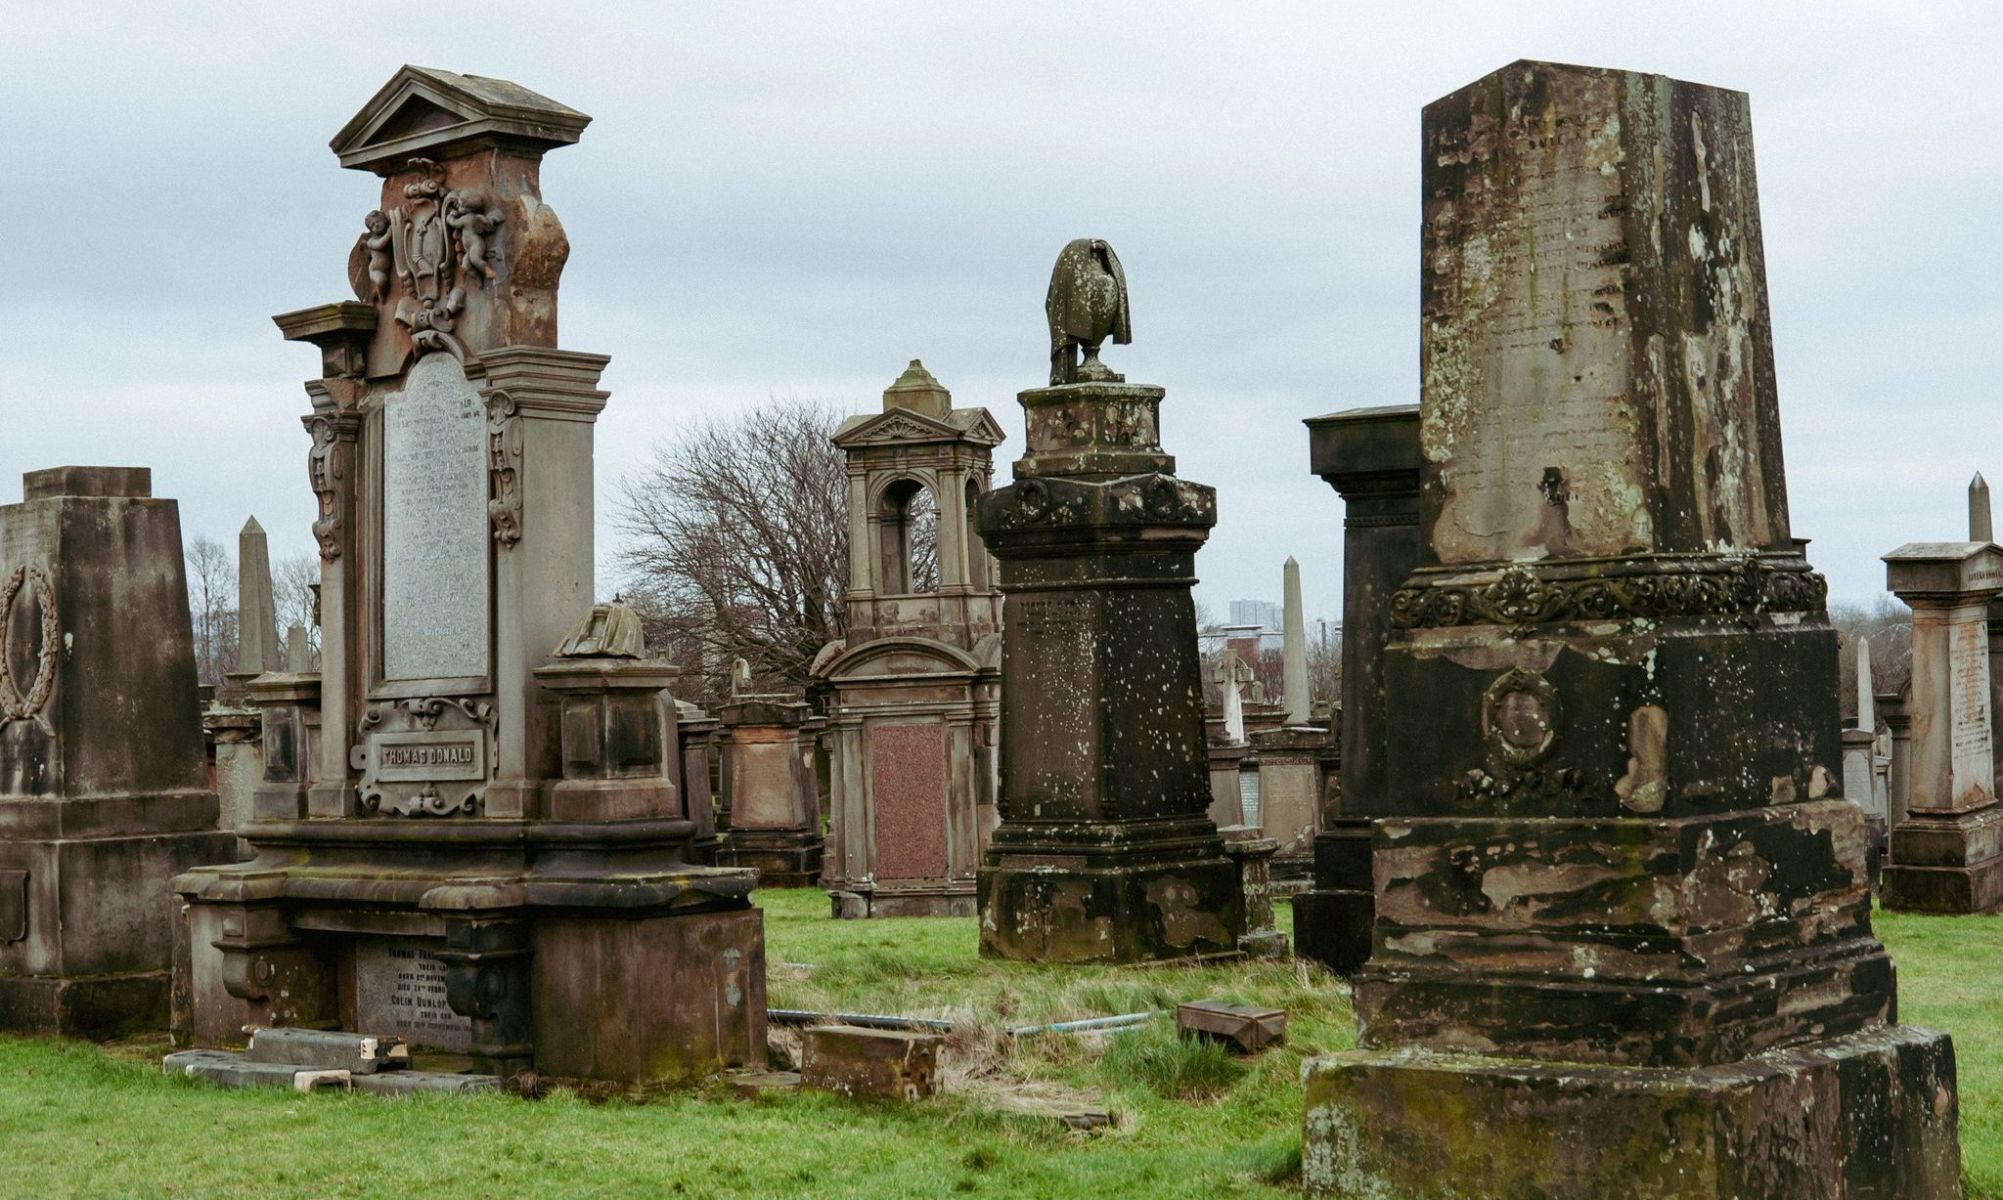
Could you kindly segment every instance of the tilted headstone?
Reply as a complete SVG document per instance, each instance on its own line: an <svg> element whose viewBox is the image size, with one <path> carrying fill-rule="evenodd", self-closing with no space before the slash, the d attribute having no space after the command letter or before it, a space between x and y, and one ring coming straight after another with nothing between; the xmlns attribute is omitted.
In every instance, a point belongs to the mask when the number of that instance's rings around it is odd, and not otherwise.
<svg viewBox="0 0 2003 1200"><path fill-rule="evenodd" d="M174 904L167 882L178 870L235 856L235 838L217 829L219 805L207 775L177 502L151 497L150 472L145 468L63 467L27 473L22 502L0 506L0 1030L103 1037L161 1026L168 1016Z"/></svg>
<svg viewBox="0 0 2003 1200"><path fill-rule="evenodd" d="M188 906L184 1033L203 1046L235 1042L246 1025L337 1025L467 1053L483 1073L650 1081L763 1059L762 920L749 901L753 872L690 865L701 826L682 803L670 666L651 660L628 609L594 603L593 430L608 395L596 387L607 358L557 347L557 291L570 244L538 185L543 154L577 141L589 117L508 81L405 66L333 139L341 165L380 177L380 202L363 217L346 262L356 298L275 317L284 336L319 348L323 376L308 383L308 480L319 504L321 673L268 677L265 778L248 833L261 865L189 871L174 884Z"/></svg>
<svg viewBox="0 0 2003 1200"><path fill-rule="evenodd" d="M1201 665L1192 595L1194 555L1215 522L1215 490L1179 479L1158 435L1162 388L1126 383L1097 358L1100 342L1130 338L1126 284L1117 259L1103 241L1079 238L1061 253L1046 300L1052 343L1052 386L1022 392L1028 446L1011 485L981 499L979 530L1004 572L1001 815L978 879L982 953L1031 961L1139 961L1236 950L1244 926L1239 874L1210 820Z"/></svg>
<svg viewBox="0 0 2003 1200"><path fill-rule="evenodd" d="M823 881L837 916L973 915L979 859L995 821L1002 601L995 565L973 522L975 507L991 485L993 448L1005 435L986 408L953 408L951 393L915 358L883 394L881 411L849 418L833 435L847 462L850 566L846 637L822 649L813 673L834 690L829 710L830 822ZM912 506L920 490L930 491L936 511L936 589L914 593Z"/></svg>
<svg viewBox="0 0 2003 1200"><path fill-rule="evenodd" d="M1309 1073L1302 1174L1310 1195L1638 1197L1958 1196L1953 1054L1946 1036L1896 1024L1892 964L1871 933L1864 813L1840 795L1836 650L1824 592L1789 529L1746 96L1651 75L1520 61L1428 106L1424 113L1419 566L1388 601L1394 629L1384 652L1388 785L1373 852L1377 905L1373 954L1354 984L1359 1049L1320 1060Z"/></svg>

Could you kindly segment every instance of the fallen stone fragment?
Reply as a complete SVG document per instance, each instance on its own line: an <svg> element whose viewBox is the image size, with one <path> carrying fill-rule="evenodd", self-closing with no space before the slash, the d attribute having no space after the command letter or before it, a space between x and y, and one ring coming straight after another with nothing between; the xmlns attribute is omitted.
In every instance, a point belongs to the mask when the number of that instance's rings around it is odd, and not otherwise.
<svg viewBox="0 0 2003 1200"><path fill-rule="evenodd" d="M231 1088L281 1088L309 1092L323 1090L348 1090L352 1077L349 1071L306 1068L291 1064L254 1062L237 1053L205 1050L173 1052L163 1058L163 1070L168 1074L181 1074Z"/></svg>
<svg viewBox="0 0 2003 1200"><path fill-rule="evenodd" d="M739 1098L750 1099L767 1092L794 1090L802 1084L802 1074L796 1071L767 1070L763 1071L736 1071L726 1073L725 1079Z"/></svg>
<svg viewBox="0 0 2003 1200"><path fill-rule="evenodd" d="M409 1050L403 1039L392 1036L375 1036L343 1031L290 1027L261 1027L253 1029L245 1058L255 1062L344 1070L360 1075L392 1070L407 1070L410 1066Z"/></svg>
<svg viewBox="0 0 2003 1200"><path fill-rule="evenodd" d="M1177 1023L1180 1033L1226 1042L1242 1053L1255 1053L1285 1041L1287 1013L1283 1010L1212 1000L1177 1005Z"/></svg>
<svg viewBox="0 0 2003 1200"><path fill-rule="evenodd" d="M370 1074L352 1076L352 1090L383 1096L400 1096L418 1094L466 1094L502 1091L502 1080L494 1075L399 1069Z"/></svg>
<svg viewBox="0 0 2003 1200"><path fill-rule="evenodd" d="M944 1037L938 1033L872 1029L841 1025L828 1025L803 1030L802 1082L806 1086L853 1096L913 1100L938 1094L937 1054Z"/></svg>

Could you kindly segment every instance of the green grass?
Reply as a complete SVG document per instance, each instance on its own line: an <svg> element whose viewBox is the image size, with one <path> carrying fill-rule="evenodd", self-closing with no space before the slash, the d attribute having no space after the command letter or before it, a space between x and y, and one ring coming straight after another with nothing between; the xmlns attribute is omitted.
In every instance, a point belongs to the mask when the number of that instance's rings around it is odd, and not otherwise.
<svg viewBox="0 0 2003 1200"><path fill-rule="evenodd" d="M774 1007L945 1015L957 1021L944 1069L948 1094L920 1104L862 1104L806 1093L739 1102L717 1089L595 1104L565 1093L532 1104L497 1096L393 1101L361 1096L222 1091L160 1075L155 1044L112 1047L0 1038L0 1196L699 1196L928 1197L950 1194L1065 1197L1241 1197L1297 1195L1301 1059L1351 1044L1347 990L1324 973L1281 964L1187 968L1050 968L980 961L971 920L829 921L819 892L763 892ZM1881 917L1880 929L1900 964L1903 1020L1953 1031L1960 1062L1963 1144L1970 1200L2003 1200L2003 991L1994 984L2003 955L2003 919ZM1006 1039L1003 1026L1162 1008L1205 995L1257 1001L1289 1009L1289 1044L1249 1061L1177 1041L1167 1020L1112 1037ZM1118 1114L1115 1128L1087 1135L1001 1107L1010 1096L1092 1097Z"/></svg>

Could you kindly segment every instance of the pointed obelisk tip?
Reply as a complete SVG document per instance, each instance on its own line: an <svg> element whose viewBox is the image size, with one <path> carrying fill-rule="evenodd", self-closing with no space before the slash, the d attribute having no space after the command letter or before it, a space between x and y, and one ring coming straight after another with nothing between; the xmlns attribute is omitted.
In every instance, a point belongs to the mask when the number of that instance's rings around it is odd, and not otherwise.
<svg viewBox="0 0 2003 1200"><path fill-rule="evenodd" d="M1285 561L1285 567L1290 568L1298 568L1298 563L1295 557L1290 555Z"/></svg>
<svg viewBox="0 0 2003 1200"><path fill-rule="evenodd" d="M253 514L247 521L241 532L242 534L263 533L262 527Z"/></svg>
<svg viewBox="0 0 2003 1200"><path fill-rule="evenodd" d="M1970 542L1989 542L1994 540L1993 523L1989 489L1979 470L1972 479L1968 489L1969 537Z"/></svg>

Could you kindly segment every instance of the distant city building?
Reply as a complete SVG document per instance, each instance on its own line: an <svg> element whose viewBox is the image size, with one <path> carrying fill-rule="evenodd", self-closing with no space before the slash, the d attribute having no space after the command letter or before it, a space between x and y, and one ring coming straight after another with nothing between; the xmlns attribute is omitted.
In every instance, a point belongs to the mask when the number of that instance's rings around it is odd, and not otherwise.
<svg viewBox="0 0 2003 1200"><path fill-rule="evenodd" d="M1254 626L1263 632L1279 633L1283 627L1283 612L1280 604L1261 600L1235 600L1229 604L1229 622L1235 626Z"/></svg>

